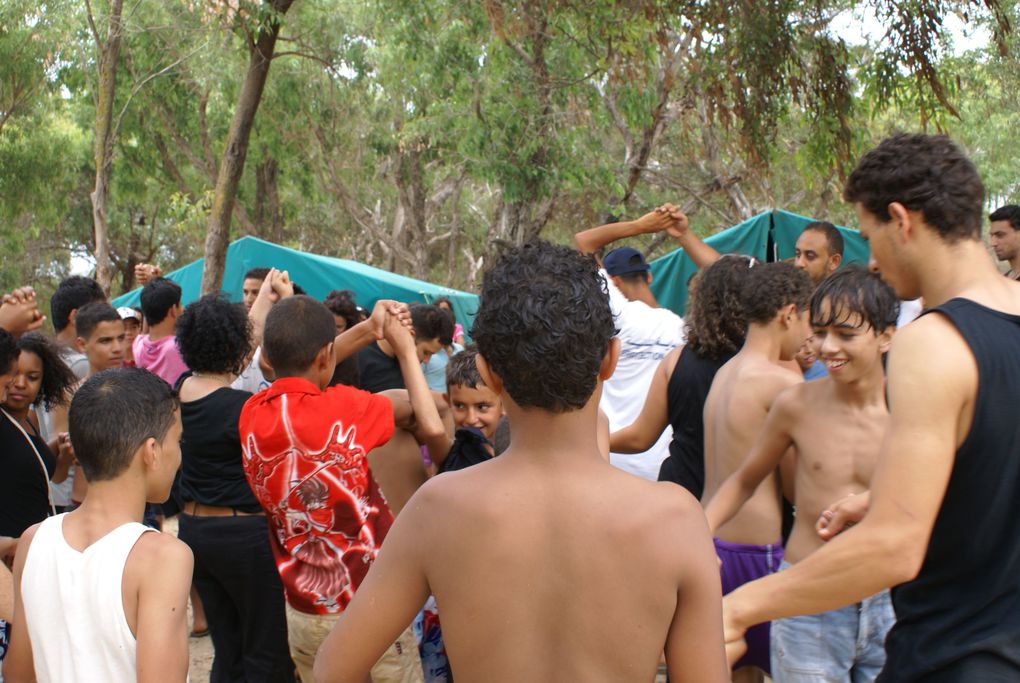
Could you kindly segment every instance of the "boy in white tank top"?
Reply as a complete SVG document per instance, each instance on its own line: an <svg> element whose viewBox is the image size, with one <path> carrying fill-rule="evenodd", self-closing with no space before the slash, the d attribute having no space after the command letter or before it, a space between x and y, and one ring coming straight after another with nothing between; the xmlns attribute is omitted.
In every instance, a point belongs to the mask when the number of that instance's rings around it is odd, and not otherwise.
<svg viewBox="0 0 1020 683"><path fill-rule="evenodd" d="M90 485L81 507L31 527L21 538L15 562L15 613L11 645L2 669L7 683L24 681L185 682L189 663L186 611L193 562L190 549L171 535L161 534L141 525L145 502L165 502L180 461L181 421L176 399L167 383L146 371L128 368L104 371L88 379L76 393L69 410L70 437L80 467Z"/></svg>

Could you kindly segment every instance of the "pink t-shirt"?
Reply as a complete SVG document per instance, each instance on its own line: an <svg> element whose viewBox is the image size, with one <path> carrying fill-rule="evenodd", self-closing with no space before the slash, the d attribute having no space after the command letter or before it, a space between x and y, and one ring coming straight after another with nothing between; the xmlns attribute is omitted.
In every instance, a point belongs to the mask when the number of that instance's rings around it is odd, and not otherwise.
<svg viewBox="0 0 1020 683"><path fill-rule="evenodd" d="M176 337L172 335L152 342L148 334L139 334L133 342L133 355L137 367L145 369L160 377L173 387L181 375L189 369L184 362L176 342Z"/></svg>

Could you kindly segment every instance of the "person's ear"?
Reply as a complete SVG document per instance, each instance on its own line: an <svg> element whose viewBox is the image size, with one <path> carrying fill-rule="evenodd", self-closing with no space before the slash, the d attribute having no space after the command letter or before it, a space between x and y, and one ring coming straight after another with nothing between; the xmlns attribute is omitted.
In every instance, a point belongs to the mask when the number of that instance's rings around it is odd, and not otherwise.
<svg viewBox="0 0 1020 683"><path fill-rule="evenodd" d="M891 325L878 335L880 353L886 353L890 350L893 338L894 335L897 329L896 325Z"/></svg>
<svg viewBox="0 0 1020 683"><path fill-rule="evenodd" d="M86 350L86 340L80 337L75 337L75 346L79 352L84 354Z"/></svg>
<svg viewBox="0 0 1020 683"><path fill-rule="evenodd" d="M485 359L481 354L476 354L476 367L483 382L487 386L498 396L502 394L504 388L502 379L489 365Z"/></svg>
<svg viewBox="0 0 1020 683"><path fill-rule="evenodd" d="M897 234L901 243L906 243L913 233L915 228L914 224L915 220L912 211L908 209L902 204L898 202L893 202L888 205L887 209L895 225Z"/></svg>
<svg viewBox="0 0 1020 683"><path fill-rule="evenodd" d="M141 452L142 461L146 470L154 470L158 468L161 453L157 447L158 443L154 437L150 437L138 448Z"/></svg>
<svg viewBox="0 0 1020 683"><path fill-rule="evenodd" d="M799 317L797 307L795 304L791 303L783 307L780 311L780 320L784 328L790 328Z"/></svg>
<svg viewBox="0 0 1020 683"><path fill-rule="evenodd" d="M316 356L315 363L317 368L324 369L331 363L334 356L334 343L331 341L321 348Z"/></svg>
<svg viewBox="0 0 1020 683"><path fill-rule="evenodd" d="M619 337L613 337L610 341L605 355L600 365L599 374L599 379L603 381L607 380L614 374L620 356L621 348Z"/></svg>
<svg viewBox="0 0 1020 683"><path fill-rule="evenodd" d="M830 267L829 272L832 273L836 272L840 266L843 258L841 254L835 253L830 256Z"/></svg>
<svg viewBox="0 0 1020 683"><path fill-rule="evenodd" d="M652 284L653 280L653 275L651 271L649 270L650 271L646 271L646 281L649 286Z"/></svg>

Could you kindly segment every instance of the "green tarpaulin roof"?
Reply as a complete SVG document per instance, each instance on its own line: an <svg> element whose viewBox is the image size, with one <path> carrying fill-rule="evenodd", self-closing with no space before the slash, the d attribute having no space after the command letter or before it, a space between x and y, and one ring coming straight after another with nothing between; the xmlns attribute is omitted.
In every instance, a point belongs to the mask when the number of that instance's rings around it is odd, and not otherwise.
<svg viewBox="0 0 1020 683"><path fill-rule="evenodd" d="M253 267L273 267L288 271L292 280L300 285L308 295L321 300L333 289L347 289L353 292L359 305L370 309L378 299L392 299L405 302L431 302L442 296L451 300L457 321L469 330L478 306L477 295L398 275L354 261L305 253L251 237L242 237L228 246L222 290L234 301L241 301L243 274ZM165 275L182 286L182 303L186 305L199 297L204 260L200 259ZM141 289L136 289L119 297L112 302L114 306L139 306Z"/></svg>
<svg viewBox="0 0 1020 683"><path fill-rule="evenodd" d="M785 260L794 256L796 241L805 226L817 220L777 209L765 212L707 238L705 242L721 253L736 253L755 256L762 261ZM650 266L653 276L651 288L660 304L682 315L686 307L688 279L697 271L697 267L681 248L651 262ZM867 242L854 230L837 225L843 236L845 244L843 263L857 262L866 264L870 254Z"/></svg>

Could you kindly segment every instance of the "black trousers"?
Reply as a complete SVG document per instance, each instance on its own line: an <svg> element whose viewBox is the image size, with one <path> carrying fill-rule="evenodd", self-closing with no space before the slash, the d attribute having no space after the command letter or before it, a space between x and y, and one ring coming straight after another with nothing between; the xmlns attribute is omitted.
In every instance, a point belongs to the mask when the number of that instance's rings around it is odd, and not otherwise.
<svg viewBox="0 0 1020 683"><path fill-rule="evenodd" d="M295 683L295 669L289 655L284 590L270 550L267 520L263 515L228 517L199 517L181 514L179 518L179 538L190 546L195 558L193 582L203 603L215 652L209 683Z"/></svg>

